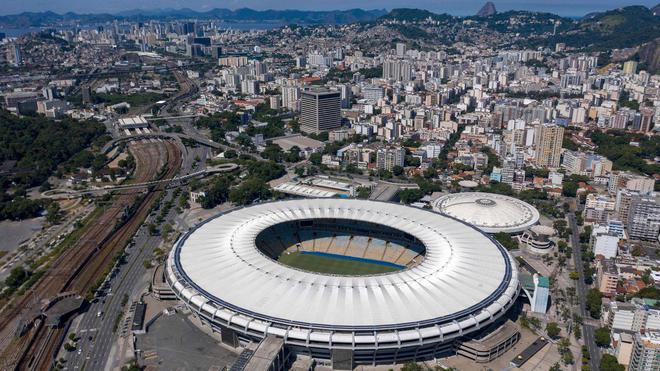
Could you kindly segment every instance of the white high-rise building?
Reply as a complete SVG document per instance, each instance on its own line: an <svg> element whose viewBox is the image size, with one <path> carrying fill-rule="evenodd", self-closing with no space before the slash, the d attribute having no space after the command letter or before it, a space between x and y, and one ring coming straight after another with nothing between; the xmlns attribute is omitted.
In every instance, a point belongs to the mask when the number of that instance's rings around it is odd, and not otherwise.
<svg viewBox="0 0 660 371"><path fill-rule="evenodd" d="M406 44L404 43L397 43L396 46L396 52L397 56L401 57L405 56L407 49Z"/></svg>
<svg viewBox="0 0 660 371"><path fill-rule="evenodd" d="M391 80L406 82L412 80L413 73L412 72L412 63L405 61L394 60L390 60L383 63L383 78Z"/></svg>
<svg viewBox="0 0 660 371"><path fill-rule="evenodd" d="M338 85L338 86L341 96L341 108L350 108L351 106L352 94L351 86L347 84Z"/></svg>
<svg viewBox="0 0 660 371"><path fill-rule="evenodd" d="M643 334L635 333L634 338L634 342L630 365L629 366L629 371L655 371L660 370L660 332L656 331L647 331Z"/></svg>
<svg viewBox="0 0 660 371"><path fill-rule="evenodd" d="M282 106L292 111L299 111L300 89L296 86L284 86L281 88L282 92Z"/></svg>
<svg viewBox="0 0 660 371"><path fill-rule="evenodd" d="M405 157L405 149L400 147L392 147L390 148L381 148L377 150L377 168L386 170L391 171L396 166L404 167Z"/></svg>
<svg viewBox="0 0 660 371"><path fill-rule="evenodd" d="M556 168L558 168L560 164L560 157L563 139L564 128L560 126L552 124L542 124L537 127L537 131L535 137L536 162L538 166Z"/></svg>

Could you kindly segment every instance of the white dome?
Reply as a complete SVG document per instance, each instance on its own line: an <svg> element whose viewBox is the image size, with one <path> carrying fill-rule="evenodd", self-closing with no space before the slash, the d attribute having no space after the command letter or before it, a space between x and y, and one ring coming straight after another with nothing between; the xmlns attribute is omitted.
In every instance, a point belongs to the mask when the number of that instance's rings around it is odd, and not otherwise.
<svg viewBox="0 0 660 371"><path fill-rule="evenodd" d="M488 233L496 233L500 232L513 233L524 231L539 221L539 212L532 205L512 197L497 194L478 192L463 192L444 196L436 200L434 204L435 210L468 223Z"/></svg>

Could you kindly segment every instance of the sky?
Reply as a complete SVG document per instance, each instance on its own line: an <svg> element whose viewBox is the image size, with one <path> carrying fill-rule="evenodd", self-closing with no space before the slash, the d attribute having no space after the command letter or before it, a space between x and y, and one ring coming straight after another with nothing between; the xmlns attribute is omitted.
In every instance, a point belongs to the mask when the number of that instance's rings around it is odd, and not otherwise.
<svg viewBox="0 0 660 371"><path fill-rule="evenodd" d="M369 9L388 9L403 7L426 9L438 13L449 13L455 15L474 15L486 1L482 0L335 0L331 1L311 0L2 0L3 4L0 8L0 14L14 14L26 11L44 11L49 10L61 13L71 11L79 13L114 13L126 10L140 9L189 8L200 11L216 8L228 8L233 9L245 7L261 10L271 9L331 10L356 8ZM546 11L565 16L580 16L590 12L607 10L628 5L644 5L650 7L655 6L660 0L510 0L502 1L493 0L498 11L521 10Z"/></svg>

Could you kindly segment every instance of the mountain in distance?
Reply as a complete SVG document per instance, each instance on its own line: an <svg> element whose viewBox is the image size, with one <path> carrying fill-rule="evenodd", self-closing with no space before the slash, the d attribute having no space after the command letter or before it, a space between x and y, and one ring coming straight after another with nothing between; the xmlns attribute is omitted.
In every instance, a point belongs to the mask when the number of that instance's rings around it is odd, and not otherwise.
<svg viewBox="0 0 660 371"><path fill-rule="evenodd" d="M591 12L586 14L580 18L582 20L591 19L596 17L602 14L602 12Z"/></svg>
<svg viewBox="0 0 660 371"><path fill-rule="evenodd" d="M394 8L388 13L384 15L379 19L384 20L392 20L412 22L421 22L430 19L438 21L443 20L458 18L445 13L440 14L434 13L430 11L422 9L410 8Z"/></svg>
<svg viewBox="0 0 660 371"><path fill-rule="evenodd" d="M241 21L294 23L313 24L339 24L372 21L388 13L383 9L368 10L358 9L327 11L275 10L259 11L247 8L243 8L234 10L219 8L201 12L185 8L183 9L163 9L145 10L139 9L121 12L117 14L79 14L71 12L60 15L51 11L43 12L28 12L12 15L0 16L0 27L14 28L33 27L44 27L73 22L106 22L114 20L156 20L199 19L220 19L228 21Z"/></svg>
<svg viewBox="0 0 660 371"><path fill-rule="evenodd" d="M660 16L660 4L659 4L651 8L651 13L652 12L654 16Z"/></svg>
<svg viewBox="0 0 660 371"><path fill-rule="evenodd" d="M496 14L496 9L494 3L490 1L487 1L483 6L476 14L477 17L489 17L495 14Z"/></svg>

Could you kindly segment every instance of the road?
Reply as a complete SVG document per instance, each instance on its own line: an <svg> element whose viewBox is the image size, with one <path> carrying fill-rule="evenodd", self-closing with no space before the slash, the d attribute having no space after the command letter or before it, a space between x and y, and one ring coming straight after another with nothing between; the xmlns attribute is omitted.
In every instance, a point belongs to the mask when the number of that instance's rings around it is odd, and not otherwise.
<svg viewBox="0 0 660 371"><path fill-rule="evenodd" d="M590 366L592 370L599 370L600 350L596 344L594 336L595 328L586 322L591 318L586 309L586 295L588 289L584 281L584 273L581 250L579 240L579 232L574 213L568 213L568 222L571 229L571 244L573 251L573 255L575 268L579 275L579 278L576 282L577 297L580 309L580 314L584 320L582 334L590 356Z"/></svg>
<svg viewBox="0 0 660 371"><path fill-rule="evenodd" d="M231 172L239 168L239 165L232 163L228 163L206 168L205 169L178 176L170 179L165 179L139 183L134 183L122 185L107 186L96 188L92 188L81 190L57 189L46 191L42 193L42 198L63 199L74 198L94 194L106 193L121 190L130 190L134 189L147 188L160 184L179 184L190 179L220 173Z"/></svg>
<svg viewBox="0 0 660 371"><path fill-rule="evenodd" d="M134 238L135 246L127 248L126 263L119 266L118 272L112 280L109 291L105 296L100 298L97 302L91 303L88 310L82 314L76 335L80 337L78 344L79 351L67 352L66 357L65 369L72 370L90 369L95 370L102 370L108 359L112 348L121 332L124 319L120 320L116 333L115 328L117 317L123 313L125 308L131 304L131 298L127 303L123 303L125 295L130 298L136 286L147 271L142 262L150 259L154 249L160 243L160 237L149 235L145 223ZM171 197L171 192L168 192L168 197ZM96 315L101 312L101 316Z"/></svg>
<svg viewBox="0 0 660 371"><path fill-rule="evenodd" d="M64 370L78 370L87 369L98 370L109 369L113 362L121 358L120 354L112 354L113 348L119 338L124 319L120 321L116 332L115 329L116 318L135 300L136 290L146 286L148 282L144 280L147 270L142 262L151 259L154 248L158 247L162 237L149 235L147 227L153 217L150 216L135 235L134 240L134 246L127 248L126 263L120 266L110 284L110 289L107 295L96 302L91 303L87 311L81 314L76 335L80 337L78 344L79 353L75 351L66 353ZM206 147L187 149L187 153L183 156L180 174L186 174L193 170L193 158L198 155L203 164L211 149ZM177 217L175 208L171 209L164 222L174 225L174 221ZM173 190L168 190L164 201L171 198ZM129 297L128 302L124 305L123 301L125 296ZM100 317L96 314L103 313Z"/></svg>

